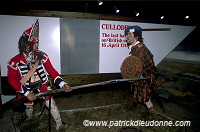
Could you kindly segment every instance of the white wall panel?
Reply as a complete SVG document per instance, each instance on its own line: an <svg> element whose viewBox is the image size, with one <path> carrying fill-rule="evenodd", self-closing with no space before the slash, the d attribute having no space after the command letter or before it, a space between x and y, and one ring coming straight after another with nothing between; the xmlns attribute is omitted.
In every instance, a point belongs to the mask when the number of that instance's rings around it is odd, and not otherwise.
<svg viewBox="0 0 200 132"><path fill-rule="evenodd" d="M18 41L23 32L27 29L30 28L35 21L36 17L23 16L0 15L0 27L1 31L0 36L0 55L1 75L3 76L7 76L7 62L13 57L19 53L18 48ZM39 18L39 38L39 45L40 43L39 49L45 52L49 55L51 61L55 69L60 73L60 23L60 19L58 18L42 17L37 17L38 18Z"/></svg>

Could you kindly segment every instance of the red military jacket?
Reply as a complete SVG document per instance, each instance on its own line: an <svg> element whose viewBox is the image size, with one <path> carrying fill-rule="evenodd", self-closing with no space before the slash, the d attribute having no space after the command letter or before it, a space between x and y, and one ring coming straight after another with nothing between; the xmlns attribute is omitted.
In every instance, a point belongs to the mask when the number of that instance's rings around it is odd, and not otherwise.
<svg viewBox="0 0 200 132"><path fill-rule="evenodd" d="M7 75L9 84L13 87L13 89L17 92L21 94L27 95L29 93L30 89L30 83L29 79L23 86L20 82L21 79L27 74L30 69L30 66L27 61L24 53L20 53L11 59L10 60L8 63L8 73ZM42 52L43 55L41 61L34 74L34 76L39 77L43 84L41 88L39 88L39 91L45 91L47 90L48 82L48 75L49 75L54 79L54 83L58 84L61 88L65 83L58 73L54 68L52 65L48 56L46 53ZM34 51L34 55L33 60L35 59L36 60L38 53L42 51Z"/></svg>

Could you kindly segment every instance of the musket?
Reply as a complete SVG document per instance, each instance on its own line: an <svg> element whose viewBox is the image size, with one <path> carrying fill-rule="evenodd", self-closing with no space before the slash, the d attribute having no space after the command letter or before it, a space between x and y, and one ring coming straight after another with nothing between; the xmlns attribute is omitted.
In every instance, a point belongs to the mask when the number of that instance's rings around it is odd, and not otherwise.
<svg viewBox="0 0 200 132"><path fill-rule="evenodd" d="M83 88L91 87L95 86L104 85L116 83L121 82L131 82L140 80L144 80L147 78L133 78L129 79L117 79L106 81L94 83L82 85L70 87L68 88L72 90ZM39 92L40 93L35 93L35 95L37 98L40 97L47 95L49 95L57 93L65 92L66 90L66 88L62 88L58 89L50 90ZM21 98L16 98L12 100L12 104L14 108L15 107L28 101L29 101L27 97L23 97Z"/></svg>
<svg viewBox="0 0 200 132"><path fill-rule="evenodd" d="M95 83L82 85L70 87L68 87L72 90L83 88L96 86L101 85L105 85L114 83L123 82L131 81L142 80L147 79L145 78L134 78L130 79L118 79L106 81ZM67 91L66 90L66 88L59 88L61 89L49 90L40 92L35 94L37 98L38 97L42 97L41 96L53 94L63 92Z"/></svg>

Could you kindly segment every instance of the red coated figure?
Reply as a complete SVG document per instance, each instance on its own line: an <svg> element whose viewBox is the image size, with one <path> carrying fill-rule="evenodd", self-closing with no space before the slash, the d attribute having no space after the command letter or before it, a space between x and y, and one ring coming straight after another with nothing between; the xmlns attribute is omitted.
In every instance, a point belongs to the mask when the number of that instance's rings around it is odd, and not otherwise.
<svg viewBox="0 0 200 132"><path fill-rule="evenodd" d="M48 74L52 78L53 78L55 84L59 85L62 88L66 88L66 92L70 92L69 86L60 76L58 72L56 71L52 65L50 60L47 54L39 50L38 45L39 47L39 22L37 19L36 21L32 26L32 27L23 32L23 33L19 40L18 44L19 54L12 58L8 63L8 76L7 74L9 84L10 84L17 93L17 97L22 97L26 96L29 100L30 101L25 103L26 109L26 113L29 119L30 118L31 118L33 110L33 102L36 98L35 93L34 95L33 91L41 92L39 91L44 91L48 90L49 82ZM59 111L55 103L55 102L51 96L46 96L42 98L44 98L46 102L45 103L48 108L51 101L51 114L55 120L56 124L56 130L58 130L62 125L62 123ZM37 64L35 63L38 62Z"/></svg>

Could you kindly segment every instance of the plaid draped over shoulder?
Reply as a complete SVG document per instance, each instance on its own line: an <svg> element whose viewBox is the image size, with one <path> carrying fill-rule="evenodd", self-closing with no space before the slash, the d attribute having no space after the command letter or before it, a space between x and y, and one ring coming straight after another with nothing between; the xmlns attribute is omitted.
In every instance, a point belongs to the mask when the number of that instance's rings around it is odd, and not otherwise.
<svg viewBox="0 0 200 132"><path fill-rule="evenodd" d="M132 85L134 87L133 96L135 102L139 102L146 103L153 94L157 94L158 92L157 86L156 88L155 85L155 81L157 78L157 70L155 66L152 53L149 50L144 44L141 43L134 46L131 48L131 55L134 56L138 57L142 64L142 68L141 77L147 78L147 80L142 80L133 82Z"/></svg>

